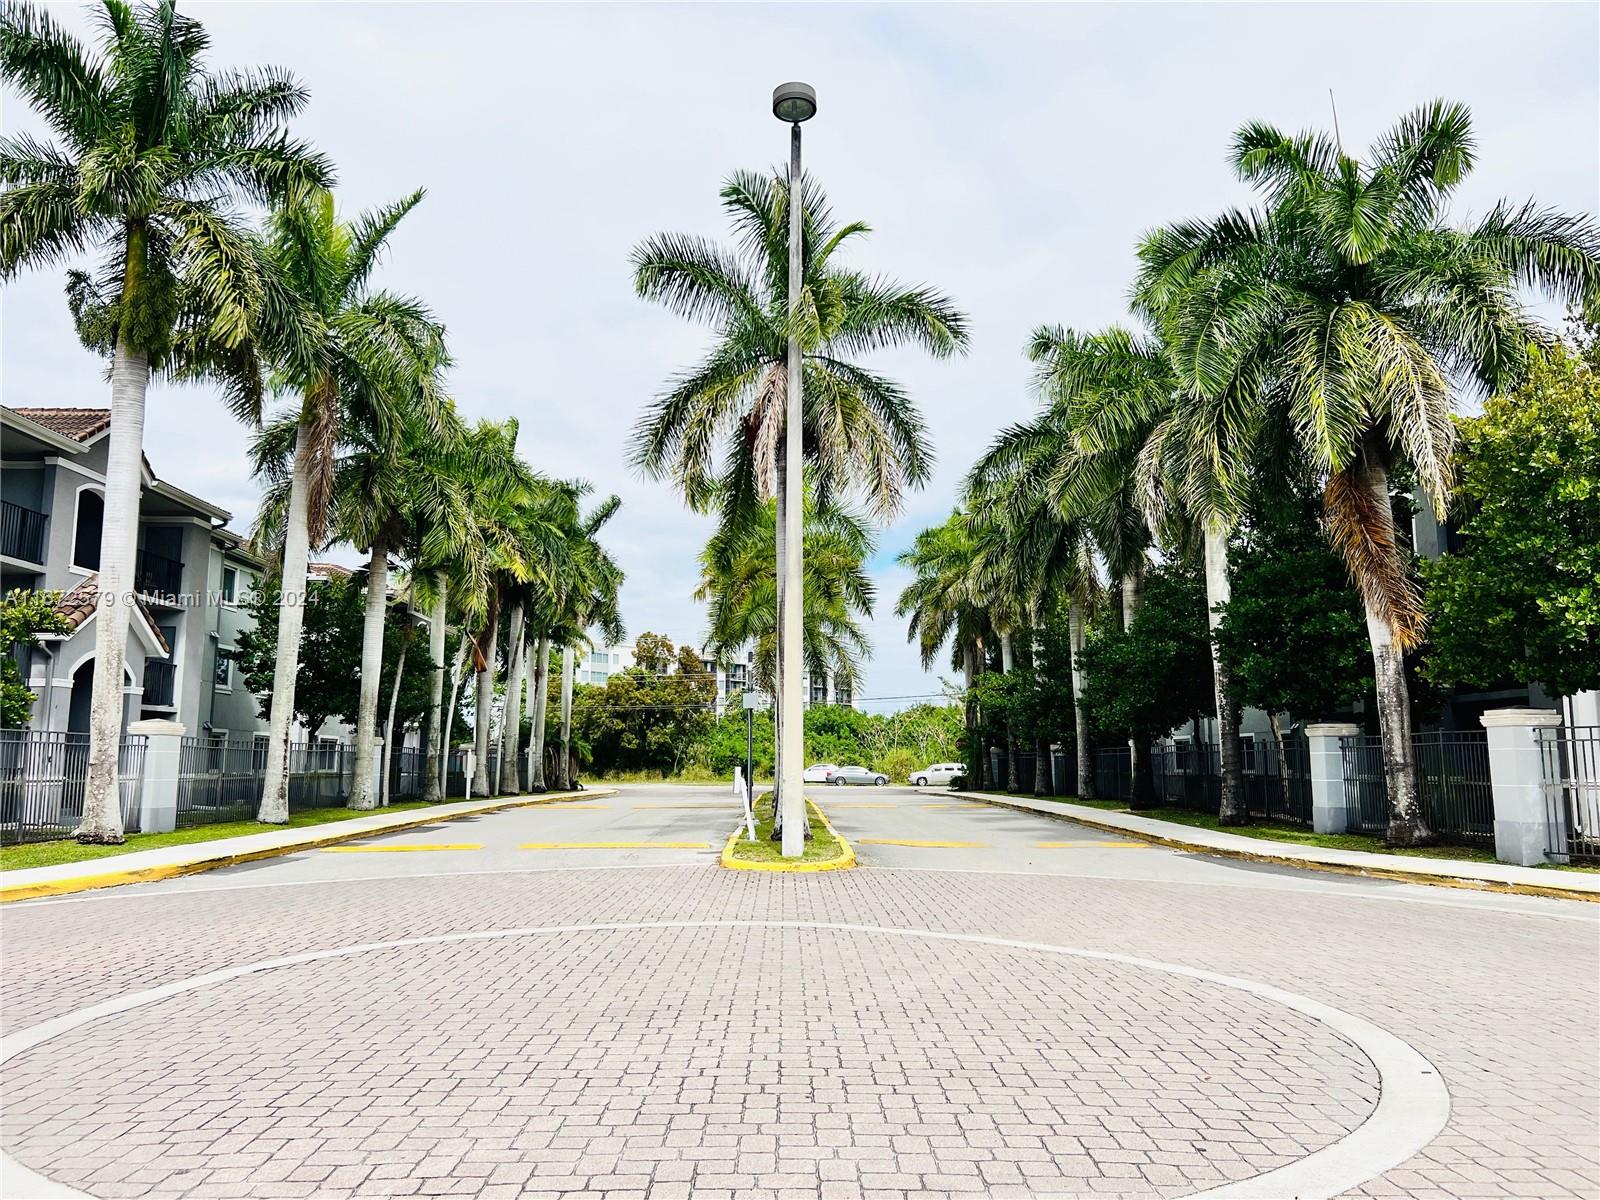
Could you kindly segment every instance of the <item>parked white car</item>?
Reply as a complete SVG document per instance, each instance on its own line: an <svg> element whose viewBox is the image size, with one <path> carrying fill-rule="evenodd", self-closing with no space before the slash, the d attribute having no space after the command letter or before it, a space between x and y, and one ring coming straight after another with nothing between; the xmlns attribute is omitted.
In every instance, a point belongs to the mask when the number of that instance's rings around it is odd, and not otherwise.
<svg viewBox="0 0 1600 1200"><path fill-rule="evenodd" d="M815 764L807 768L803 774L803 781L807 783L830 783L839 768L836 764L823 764Z"/></svg>
<svg viewBox="0 0 1600 1200"><path fill-rule="evenodd" d="M889 781L887 775L871 771L863 766L846 765L838 768L829 781L832 785L839 786L851 785L866 786L886 786Z"/></svg>
<svg viewBox="0 0 1600 1200"><path fill-rule="evenodd" d="M911 783L916 786L924 786L947 784L953 777L966 774L964 764L952 762L935 763L911 775Z"/></svg>

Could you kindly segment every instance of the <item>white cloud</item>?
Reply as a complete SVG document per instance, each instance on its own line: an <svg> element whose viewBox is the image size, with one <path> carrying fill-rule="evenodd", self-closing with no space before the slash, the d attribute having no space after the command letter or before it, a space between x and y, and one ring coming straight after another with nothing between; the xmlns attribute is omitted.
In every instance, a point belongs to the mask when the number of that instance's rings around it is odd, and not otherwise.
<svg viewBox="0 0 1600 1200"><path fill-rule="evenodd" d="M636 240L661 229L722 233L715 189L727 171L779 162L787 140L766 109L773 84L797 76L817 85L822 109L807 129L807 160L842 215L872 222L861 265L945 288L972 313L974 348L967 360L936 364L907 353L884 357L922 406L939 452L937 476L880 541L891 552L947 511L962 472L997 427L1028 412L1027 331L1045 321L1091 326L1122 318L1134 239L1150 225L1247 200L1223 163L1230 132L1247 118L1326 127L1333 88L1346 144L1363 146L1403 110L1440 95L1469 102L1476 118L1480 162L1458 208L1479 213L1502 194L1593 213L1600 170L1596 38L1600 21L1593 6L838 6L187 5L212 30L216 65L286 64L314 93L300 128L340 164L342 205L354 210L426 185L430 196L396 235L382 282L424 297L448 323L458 364L452 386L467 415L519 417L523 451L546 471L586 476L625 501L609 535L629 576L623 604L631 631L656 628L681 641L703 632L691 594L704 527L664 487L632 478L623 465L627 432L642 403L705 342L702 334L632 297L626 255ZM103 404L102 368L76 345L54 271L6 285L0 361L7 404ZM147 449L159 473L250 518L255 494L244 456L246 433L200 390L160 388L152 396ZM866 696L935 691L891 610L902 580L884 569ZM14 96L6 96L6 129L36 127Z"/></svg>

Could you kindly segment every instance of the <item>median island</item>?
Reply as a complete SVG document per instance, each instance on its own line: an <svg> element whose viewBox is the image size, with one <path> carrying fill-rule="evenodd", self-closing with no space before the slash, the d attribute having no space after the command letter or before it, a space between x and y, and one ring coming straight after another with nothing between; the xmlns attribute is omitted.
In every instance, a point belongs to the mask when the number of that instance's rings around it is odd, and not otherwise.
<svg viewBox="0 0 1600 1200"><path fill-rule="evenodd" d="M756 839L751 841L742 820L727 842L721 857L721 865L731 869L802 872L814 872L844 869L855 866L855 854L849 843L835 832L820 809L808 799L807 806L811 822L812 836L806 840L803 855L786 859L782 854L780 842L773 840L774 807L770 793L756 799Z"/></svg>

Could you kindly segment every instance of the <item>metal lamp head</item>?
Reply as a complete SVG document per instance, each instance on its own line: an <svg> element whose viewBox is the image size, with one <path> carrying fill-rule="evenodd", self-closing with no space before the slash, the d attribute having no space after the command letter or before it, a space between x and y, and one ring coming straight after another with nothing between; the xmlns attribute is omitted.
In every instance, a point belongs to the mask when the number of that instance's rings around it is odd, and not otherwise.
<svg viewBox="0 0 1600 1200"><path fill-rule="evenodd" d="M773 91L772 112L779 120L796 124L809 120L817 112L816 90L804 82L792 81L780 85Z"/></svg>

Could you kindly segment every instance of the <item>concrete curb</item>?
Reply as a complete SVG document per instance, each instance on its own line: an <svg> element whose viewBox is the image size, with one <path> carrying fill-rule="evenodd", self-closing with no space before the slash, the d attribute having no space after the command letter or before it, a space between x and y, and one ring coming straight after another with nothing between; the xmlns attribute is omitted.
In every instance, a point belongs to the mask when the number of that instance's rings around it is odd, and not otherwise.
<svg viewBox="0 0 1600 1200"><path fill-rule="evenodd" d="M1274 854L1272 841L1260 840L1261 849L1212 844L1160 833L1110 820L1104 811L1071 804L1071 812L1040 808L1014 798L981 793L930 788L917 790L923 794L953 796L1006 809L1061 820L1187 852L1324 872L1497 893L1525 895L1600 903L1600 887L1563 886L1557 881L1539 883L1491 879L1477 875L1408 870L1398 855L1396 864L1336 862L1296 855L1286 849ZM1164 824L1176 830L1189 828L1132 813L1142 820ZM1363 851L1344 851L1374 858L1381 856Z"/></svg>
<svg viewBox="0 0 1600 1200"><path fill-rule="evenodd" d="M725 845L718 864L726 869L790 873L814 873L850 869L858 865L853 846L836 831L820 806L808 798L808 805L842 848L841 854L832 859L798 863L745 861L734 858L734 850L743 832L743 824L734 830Z"/></svg>
<svg viewBox="0 0 1600 1200"><path fill-rule="evenodd" d="M508 809L597 798L616 794L612 788L493 800L447 812L416 810L399 815L390 823L353 829L347 827L362 822L363 817L329 827L311 827L300 839L234 853L223 849L230 843L263 835L250 834L191 844L198 856L173 863L98 872L34 882L7 883L4 878L50 868L32 868L0 873L0 904L64 895L132 883L158 881L360 839ZM81 865L90 870L103 860L90 860Z"/></svg>

